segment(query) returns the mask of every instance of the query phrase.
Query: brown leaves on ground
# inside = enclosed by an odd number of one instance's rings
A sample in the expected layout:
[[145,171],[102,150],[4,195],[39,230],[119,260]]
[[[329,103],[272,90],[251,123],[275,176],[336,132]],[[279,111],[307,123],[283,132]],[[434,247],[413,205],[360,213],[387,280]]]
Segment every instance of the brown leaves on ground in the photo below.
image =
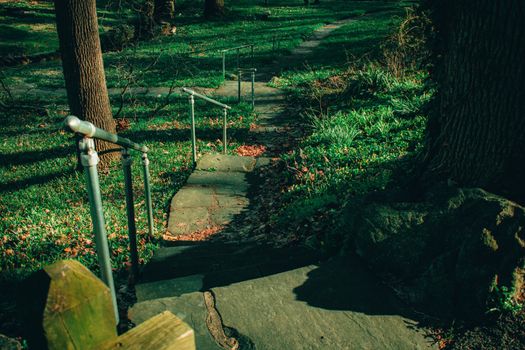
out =
[[115,120],[116,124],[116,131],[119,132],[127,130],[130,128],[130,122],[128,119],[124,118],[118,118]]
[[163,239],[167,241],[204,241],[209,239],[210,237],[215,235],[221,231],[223,227],[221,226],[215,226],[198,231],[194,232],[175,236],[168,233],[163,235]]
[[238,155],[243,156],[249,156],[256,157],[260,156],[266,152],[266,147],[263,145],[242,145],[244,146],[239,146],[235,151]]

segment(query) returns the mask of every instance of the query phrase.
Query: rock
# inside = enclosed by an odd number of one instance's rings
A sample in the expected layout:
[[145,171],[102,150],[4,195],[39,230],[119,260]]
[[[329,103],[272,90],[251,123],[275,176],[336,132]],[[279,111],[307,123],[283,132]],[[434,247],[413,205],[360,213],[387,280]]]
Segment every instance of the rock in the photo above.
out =
[[513,202],[479,189],[459,189],[443,186],[429,192],[424,201],[416,203],[399,201],[390,202],[374,199],[347,207],[347,246],[361,256],[378,272],[391,275],[404,282],[402,286],[407,298],[429,312],[446,317],[461,317],[465,319],[476,319],[484,314],[490,301],[491,292],[495,286],[508,286],[514,293],[514,297],[519,298],[524,289],[525,256],[525,208]]
[[20,343],[16,339],[10,338],[2,334],[0,334],[0,350],[22,350],[22,347]]

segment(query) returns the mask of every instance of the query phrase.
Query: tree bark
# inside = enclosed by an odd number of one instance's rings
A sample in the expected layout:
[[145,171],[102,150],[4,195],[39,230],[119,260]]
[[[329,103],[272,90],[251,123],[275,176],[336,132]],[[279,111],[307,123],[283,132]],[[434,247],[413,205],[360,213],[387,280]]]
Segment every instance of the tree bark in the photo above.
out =
[[435,79],[438,83],[438,90],[435,102],[435,112],[429,120],[427,132],[425,180],[431,182],[437,179],[449,179],[462,186],[481,187],[519,201],[525,200],[525,66],[523,62],[525,55],[525,37],[523,33],[525,14],[523,0],[479,0],[474,3],[468,0],[447,0],[445,5],[442,1],[435,1],[436,23],[441,45],[439,56],[443,58],[436,64]]
[[173,19],[174,15],[175,4],[175,0],[155,0],[154,18],[157,23],[164,22],[168,22]]
[[[95,0],[55,0],[56,21],[62,59],[62,63],[69,106],[71,113],[84,120],[91,122],[96,126],[113,133],[116,131],[109,100],[105,77],[99,36]],[[99,167],[104,169],[111,160],[117,157],[118,152],[107,152],[118,147],[106,142],[96,141],[96,148],[99,153],[100,160]]]
[[224,14],[224,0],[205,0],[204,17],[207,18],[211,18],[221,16]]

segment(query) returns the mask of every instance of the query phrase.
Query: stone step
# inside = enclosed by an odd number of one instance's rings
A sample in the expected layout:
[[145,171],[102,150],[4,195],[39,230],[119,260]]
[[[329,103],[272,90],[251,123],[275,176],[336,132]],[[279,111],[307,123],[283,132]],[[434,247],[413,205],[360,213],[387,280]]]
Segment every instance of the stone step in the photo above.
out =
[[[323,263],[309,265],[258,278],[247,279],[225,286],[211,287],[215,296],[217,309],[221,315],[224,325],[234,329],[258,349],[428,349],[435,348],[418,327],[413,315],[387,288],[374,278],[357,258],[344,258],[340,257]],[[156,314],[166,310],[171,311],[195,329],[197,349],[214,349],[214,344],[206,329],[205,322],[206,315],[202,293],[195,292],[173,297],[151,300],[137,303],[130,310],[129,315],[132,322],[139,323]]]
[[248,244],[228,243],[221,242],[213,243],[199,242],[199,244],[173,246],[158,248],[150,262],[143,268],[142,275],[142,280],[147,281],[171,278],[215,270],[215,266],[224,264],[225,259],[236,260],[252,255],[255,250],[260,249],[260,245],[253,243]]
[[216,193],[221,194],[231,194],[242,195],[247,192],[249,185],[245,173],[237,172],[209,171],[195,170],[190,176],[187,181],[187,186],[194,186],[211,187],[216,189]]
[[141,301],[164,297],[181,295],[187,293],[206,290],[214,287],[226,285],[244,280],[258,278],[313,263],[319,262],[322,257],[310,249],[297,247],[280,249],[272,249],[268,247],[254,246],[241,252],[237,252],[221,254],[214,254],[212,250],[210,255],[203,255],[202,252],[193,255],[190,250],[160,259],[154,260],[143,270],[141,283],[136,285],[137,300]]
[[221,155],[205,155],[199,161],[196,169],[190,176],[185,186],[176,193],[171,202],[166,239],[207,229],[217,229],[227,225],[248,207],[249,201],[247,194],[249,190],[248,173],[259,167],[270,164],[271,159],[264,157],[259,158]]
[[199,159],[196,166],[196,170],[214,171],[233,172],[250,172],[259,167],[267,164],[269,160],[261,157],[261,158],[238,156],[218,154],[206,154]]
[[278,273],[295,268],[318,262],[318,258],[306,257],[295,257],[295,261],[270,261],[260,264],[243,265],[237,268],[232,268],[219,271],[212,271],[202,274],[196,274],[177,278],[161,280],[138,284],[135,286],[137,301],[139,302],[168,297],[179,296],[189,293],[208,290],[215,287],[226,286],[230,284],[262,277]]

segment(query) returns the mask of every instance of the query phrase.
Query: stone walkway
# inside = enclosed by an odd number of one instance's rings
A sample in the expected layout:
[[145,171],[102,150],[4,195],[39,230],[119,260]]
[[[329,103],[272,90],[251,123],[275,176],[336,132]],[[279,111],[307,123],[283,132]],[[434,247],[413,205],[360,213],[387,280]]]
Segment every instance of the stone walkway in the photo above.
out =
[[[210,333],[207,323],[208,311],[203,292],[210,291],[214,296],[221,326],[226,336],[235,338],[242,349],[422,349],[433,348],[417,326],[412,313],[354,257],[326,259],[310,249],[298,247],[277,248],[256,242],[232,242],[166,242],[166,246],[159,249],[143,271],[140,283],[136,286],[137,302],[129,311],[129,318],[137,324],[162,311],[170,310],[194,328],[198,350],[223,349]],[[199,160],[196,168],[186,184],[172,199],[169,218],[167,238],[176,238],[196,231],[217,229],[226,232],[230,223],[250,208],[250,174],[256,169],[269,163],[271,158],[263,157],[259,158],[217,155],[205,155]],[[343,20],[323,27],[289,55],[262,72],[256,85],[258,127],[252,132],[254,139],[268,147],[268,156],[276,155],[281,147],[293,133],[285,107],[284,93],[266,86],[265,80],[279,70],[285,62],[301,59],[312,53],[324,37],[351,20]],[[236,82],[226,82],[214,95],[237,96]],[[243,85],[243,95],[249,93],[249,83]]]

